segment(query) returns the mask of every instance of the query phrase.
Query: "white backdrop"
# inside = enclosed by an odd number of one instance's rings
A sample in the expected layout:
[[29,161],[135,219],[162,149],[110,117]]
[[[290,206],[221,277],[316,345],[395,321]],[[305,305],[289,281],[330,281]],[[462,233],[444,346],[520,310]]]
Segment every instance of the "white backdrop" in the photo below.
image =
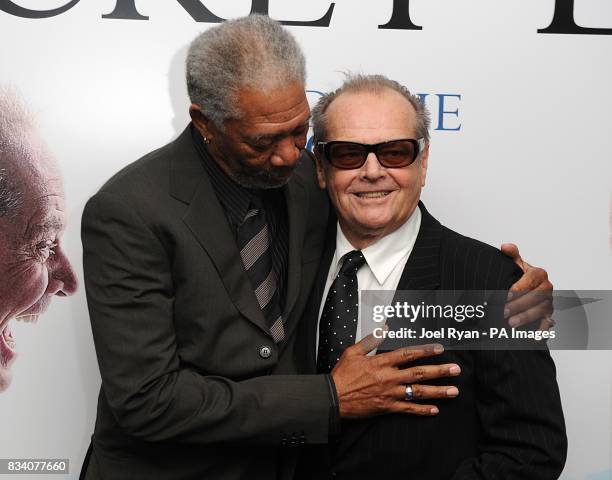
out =
[[[343,71],[386,74],[426,97],[434,120],[432,136],[429,173],[424,198],[429,210],[449,227],[497,246],[506,241],[516,242],[528,261],[546,267],[557,289],[612,289],[612,128],[612,35],[537,34],[552,22],[555,0],[413,0],[410,4],[411,19],[423,30],[379,30],[391,18],[393,0],[336,0],[330,27],[289,27],[304,48],[308,61],[308,90],[327,91],[341,84]],[[136,7],[148,20],[102,19],[115,8],[116,0],[82,0],[67,12],[47,19],[22,18],[0,11],[0,84],[16,86],[34,112],[42,135],[63,168],[68,202],[68,229],[63,242],[82,283],[80,218],[85,201],[116,170],[175,137],[188,122],[188,101],[183,79],[183,64],[189,40],[211,24],[195,22],[177,1],[156,2],[136,0]],[[75,297],[56,299],[37,325],[12,323],[20,355],[14,366],[14,384],[0,396],[0,458],[23,457],[71,458],[71,478],[76,478],[93,428],[99,379],[82,285]],[[564,479],[612,480],[612,356],[610,352],[555,352],[570,445]],[[283,20],[313,20],[324,16],[331,0],[270,0],[269,16]],[[612,28],[611,0],[575,0],[575,23],[589,27]],[[201,0],[214,14],[225,18],[248,14],[251,0]],[[67,4],[68,0],[12,0],[24,8],[47,10]],[[440,95],[444,95],[444,114],[440,125]]]

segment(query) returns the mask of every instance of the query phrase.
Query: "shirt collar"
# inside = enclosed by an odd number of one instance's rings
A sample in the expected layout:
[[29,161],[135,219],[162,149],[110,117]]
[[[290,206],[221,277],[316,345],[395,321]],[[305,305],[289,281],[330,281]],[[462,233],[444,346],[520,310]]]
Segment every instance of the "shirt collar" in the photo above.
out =
[[[372,272],[378,283],[382,286],[393,270],[403,258],[408,256],[414,247],[420,226],[421,220],[421,213],[418,205],[412,214],[405,223],[393,232],[383,237],[373,244],[362,250],[368,266]],[[355,249],[347,239],[338,223],[336,238],[336,255],[335,253],[336,268],[339,268],[342,259],[346,254]]]

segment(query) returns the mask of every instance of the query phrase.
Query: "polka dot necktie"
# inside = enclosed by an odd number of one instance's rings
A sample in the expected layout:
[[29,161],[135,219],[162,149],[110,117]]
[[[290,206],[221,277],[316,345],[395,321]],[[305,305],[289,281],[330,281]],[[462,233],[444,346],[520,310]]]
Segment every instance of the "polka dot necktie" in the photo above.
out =
[[330,287],[320,320],[319,331],[319,342],[317,362],[317,372],[322,373],[329,373],[333,368],[346,348],[355,343],[358,317],[358,290],[357,271],[367,262],[360,250],[355,250],[345,255],[341,269]]

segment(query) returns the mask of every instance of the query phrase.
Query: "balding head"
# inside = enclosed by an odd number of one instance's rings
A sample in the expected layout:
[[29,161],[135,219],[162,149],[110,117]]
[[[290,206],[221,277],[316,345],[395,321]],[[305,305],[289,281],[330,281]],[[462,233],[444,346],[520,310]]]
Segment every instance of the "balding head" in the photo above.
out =
[[20,157],[28,149],[26,137],[28,132],[32,131],[32,124],[31,117],[14,91],[4,88],[0,90],[0,217],[13,217],[18,214],[23,204],[23,185],[19,185],[16,176],[16,170],[15,159]]
[[15,217],[20,214],[24,203],[24,197],[28,191],[36,190],[40,193],[51,190],[62,192],[61,177],[58,166],[54,158],[49,154],[46,146],[37,132],[33,116],[24,103],[14,90],[6,88],[0,88],[0,218],[7,217]]
[[0,91],[0,352],[0,391],[6,388],[10,380],[9,368],[15,356],[14,343],[9,327],[10,319],[35,320],[44,312],[55,295],[63,296],[73,294],[77,285],[75,274],[61,246],[66,216],[62,183],[59,168],[40,137],[26,108],[15,93],[5,89]]

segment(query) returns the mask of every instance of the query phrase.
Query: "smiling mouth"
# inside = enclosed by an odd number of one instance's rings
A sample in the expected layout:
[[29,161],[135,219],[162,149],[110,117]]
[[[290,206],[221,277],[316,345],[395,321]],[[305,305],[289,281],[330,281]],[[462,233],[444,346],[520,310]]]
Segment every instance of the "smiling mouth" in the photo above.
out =
[[358,192],[354,194],[360,198],[367,198],[365,199],[374,198],[382,198],[387,196],[392,192],[388,191],[382,191],[378,192]]
[[[7,367],[11,364],[16,355],[16,342],[14,337],[8,324],[0,332],[0,366]],[[15,317],[15,321],[20,321],[28,323],[35,323],[38,319],[38,314],[25,314]]]
[[14,350],[16,346],[16,343],[8,326],[2,331],[2,338],[8,347],[12,350]]

